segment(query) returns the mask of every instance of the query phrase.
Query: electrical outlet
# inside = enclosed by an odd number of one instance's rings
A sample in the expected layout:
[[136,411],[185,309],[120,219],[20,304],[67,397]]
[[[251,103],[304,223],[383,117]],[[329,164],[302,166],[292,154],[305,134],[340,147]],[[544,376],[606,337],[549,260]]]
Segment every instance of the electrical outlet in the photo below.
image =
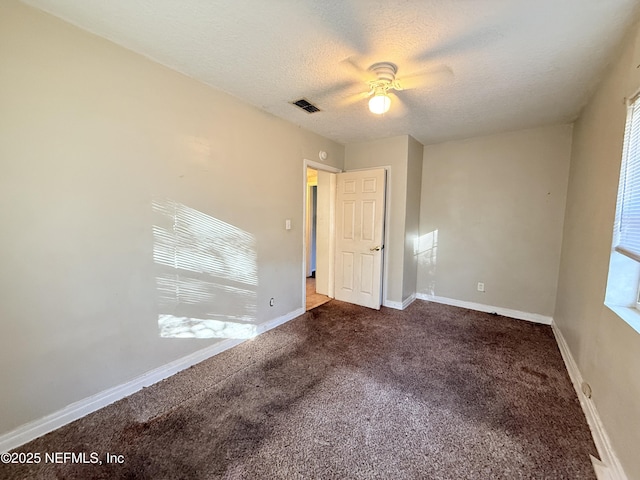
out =
[[483,282],[478,282],[477,285],[477,290],[480,292],[485,292],[485,286]]

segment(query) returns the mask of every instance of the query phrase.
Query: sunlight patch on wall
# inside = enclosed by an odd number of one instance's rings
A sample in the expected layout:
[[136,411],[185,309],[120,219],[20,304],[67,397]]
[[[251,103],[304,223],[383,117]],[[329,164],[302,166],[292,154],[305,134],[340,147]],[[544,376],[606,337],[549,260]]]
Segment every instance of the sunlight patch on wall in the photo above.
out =
[[157,224],[153,226],[154,245],[153,250],[154,261],[158,269],[156,280],[159,308],[158,325],[161,337],[188,338],[250,338],[256,335],[257,289],[257,258],[255,237],[248,232],[170,199],[157,199],[152,202]]
[[158,319],[158,323],[161,337],[186,338],[224,338],[245,339],[254,338],[257,334],[257,330],[256,325],[202,319],[185,317],[178,317],[171,315],[164,315],[160,314]]
[[430,295],[435,295],[436,279],[437,254],[438,246],[438,231],[437,229],[415,239],[414,244],[414,254],[418,257],[419,271],[422,272],[423,278],[420,283],[422,284],[420,289],[422,293],[426,293]]

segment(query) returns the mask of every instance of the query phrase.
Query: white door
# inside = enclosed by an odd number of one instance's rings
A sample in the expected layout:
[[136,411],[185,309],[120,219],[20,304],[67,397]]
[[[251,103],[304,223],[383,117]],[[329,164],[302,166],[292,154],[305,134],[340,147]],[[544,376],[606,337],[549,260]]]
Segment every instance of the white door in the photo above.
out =
[[336,225],[335,299],[372,308],[379,309],[381,304],[382,267],[384,229],[385,169],[380,169],[337,173]]

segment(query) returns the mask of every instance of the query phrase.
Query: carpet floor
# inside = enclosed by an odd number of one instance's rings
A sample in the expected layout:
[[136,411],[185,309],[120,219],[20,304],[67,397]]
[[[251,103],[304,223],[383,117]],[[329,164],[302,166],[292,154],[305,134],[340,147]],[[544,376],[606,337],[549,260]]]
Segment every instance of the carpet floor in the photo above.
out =
[[[589,455],[598,455],[550,327],[418,300],[402,312],[385,308],[375,311],[333,300],[283,325],[25,445],[15,452],[65,452],[96,453],[104,464],[53,463],[44,461],[35,465],[0,465],[1,479],[443,479],[595,479]],[[106,453],[116,454],[123,463],[105,463]]]

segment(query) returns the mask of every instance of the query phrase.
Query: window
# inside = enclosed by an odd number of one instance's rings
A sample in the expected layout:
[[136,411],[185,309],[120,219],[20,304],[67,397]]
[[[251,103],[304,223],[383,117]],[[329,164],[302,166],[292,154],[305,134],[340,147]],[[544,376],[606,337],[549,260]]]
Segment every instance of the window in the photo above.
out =
[[605,301],[606,305],[640,333],[640,304],[639,300],[640,272],[640,94],[637,94],[628,104],[621,168],[613,236],[613,241]]
[[637,95],[630,104],[628,110],[619,187],[614,235],[614,246],[615,250],[635,260],[640,262],[640,102]]

